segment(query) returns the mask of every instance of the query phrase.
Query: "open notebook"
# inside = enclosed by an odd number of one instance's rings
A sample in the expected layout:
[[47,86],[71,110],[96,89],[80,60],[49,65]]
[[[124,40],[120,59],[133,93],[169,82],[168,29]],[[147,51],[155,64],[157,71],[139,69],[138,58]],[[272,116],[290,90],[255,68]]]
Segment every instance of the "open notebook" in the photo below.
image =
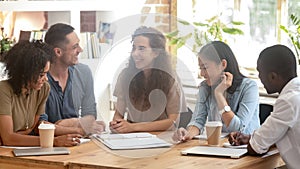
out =
[[194,146],[196,147],[189,148],[180,152],[182,153],[180,154],[185,155],[196,155],[213,156],[217,156],[233,158],[239,158],[246,154],[247,153],[247,149],[238,149],[221,147],[203,146]]
[[159,138],[152,134],[148,133],[129,133],[127,134],[97,134],[93,135],[93,138],[107,146],[109,148],[113,150],[138,149],[151,148],[166,147],[170,147],[172,144],[165,141]]

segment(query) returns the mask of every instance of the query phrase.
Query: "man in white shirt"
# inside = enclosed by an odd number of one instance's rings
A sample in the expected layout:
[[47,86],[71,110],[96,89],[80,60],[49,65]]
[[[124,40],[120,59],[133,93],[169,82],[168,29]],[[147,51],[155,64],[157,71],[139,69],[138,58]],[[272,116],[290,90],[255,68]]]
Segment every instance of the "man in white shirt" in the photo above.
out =
[[234,132],[230,134],[229,141],[232,145],[248,144],[248,153],[253,155],[266,153],[273,144],[276,144],[282,158],[285,162],[288,169],[295,169],[300,167],[300,79],[297,75],[297,64],[295,56],[291,50],[285,46],[281,45],[274,45],[263,50],[260,54],[257,63],[257,69],[259,73],[259,77],[265,88],[269,94],[278,92],[279,96],[276,102],[275,102],[273,111],[260,128],[255,131],[252,135],[246,135],[239,132]]

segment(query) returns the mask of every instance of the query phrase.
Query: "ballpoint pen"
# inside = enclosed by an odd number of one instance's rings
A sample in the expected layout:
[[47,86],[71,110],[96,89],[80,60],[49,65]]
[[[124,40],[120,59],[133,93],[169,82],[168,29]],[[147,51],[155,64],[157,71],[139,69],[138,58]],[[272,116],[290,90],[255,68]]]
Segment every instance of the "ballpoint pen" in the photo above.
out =
[[125,110],[123,118],[126,122],[127,121],[128,115],[128,111],[129,113],[128,108],[126,108],[126,112]]

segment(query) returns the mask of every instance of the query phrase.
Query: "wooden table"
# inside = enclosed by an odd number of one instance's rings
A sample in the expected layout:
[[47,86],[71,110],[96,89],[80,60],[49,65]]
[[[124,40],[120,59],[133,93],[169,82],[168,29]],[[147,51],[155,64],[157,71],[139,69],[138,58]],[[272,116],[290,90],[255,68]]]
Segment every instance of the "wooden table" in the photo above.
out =
[[14,157],[11,151],[13,149],[0,148],[0,169],[5,168],[13,169],[34,168],[53,168],[57,169],[62,168],[79,169],[102,168],[186,168],[206,168],[213,169],[246,168],[265,169],[278,167],[284,164],[279,154],[276,154],[265,158],[249,156],[246,156],[239,159],[233,159],[217,157],[197,156],[183,156],[180,154],[181,150],[198,145],[205,145],[207,141],[191,140],[191,141],[173,146],[172,148],[152,149],[137,150],[133,151],[132,150],[112,151],[100,144],[96,144],[94,141],[70,148],[71,154],[69,155],[44,156],[28,157]]

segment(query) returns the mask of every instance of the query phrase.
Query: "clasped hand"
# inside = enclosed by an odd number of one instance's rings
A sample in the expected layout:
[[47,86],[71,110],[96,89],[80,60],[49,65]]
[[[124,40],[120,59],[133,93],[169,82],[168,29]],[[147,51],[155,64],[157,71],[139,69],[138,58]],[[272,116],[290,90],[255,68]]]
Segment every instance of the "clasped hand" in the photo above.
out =
[[110,122],[110,128],[111,132],[116,133],[123,133],[134,132],[133,125],[134,124],[130,123],[127,121],[123,119],[116,119]]

